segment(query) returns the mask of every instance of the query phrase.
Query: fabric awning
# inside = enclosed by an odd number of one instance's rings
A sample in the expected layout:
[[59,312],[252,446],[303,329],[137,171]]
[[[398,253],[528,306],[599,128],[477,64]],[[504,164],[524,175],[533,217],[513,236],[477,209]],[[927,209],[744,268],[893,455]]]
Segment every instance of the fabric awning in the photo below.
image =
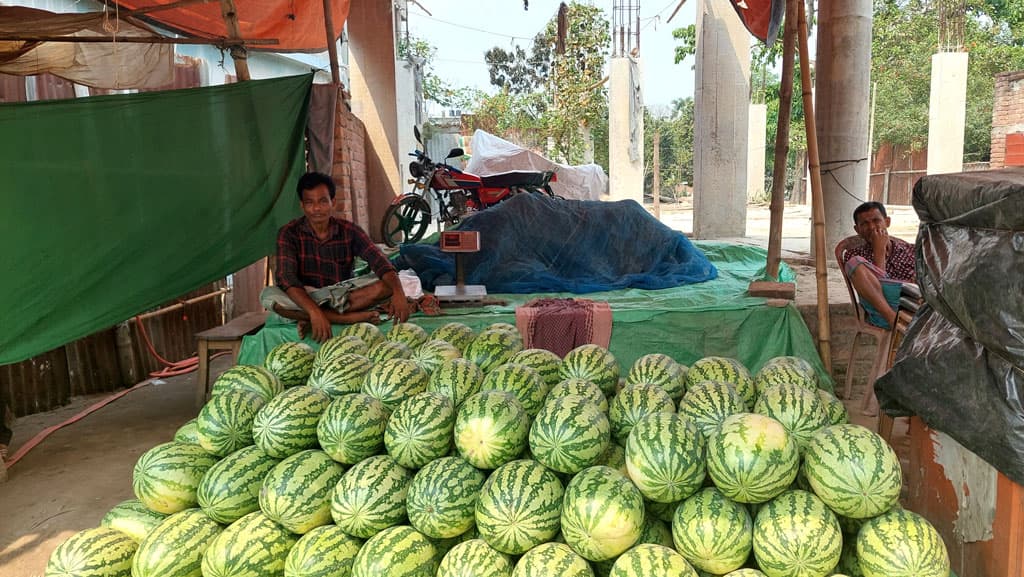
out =
[[771,45],[777,37],[779,28],[785,13],[785,0],[732,0],[733,5],[743,23],[750,33],[761,41]]

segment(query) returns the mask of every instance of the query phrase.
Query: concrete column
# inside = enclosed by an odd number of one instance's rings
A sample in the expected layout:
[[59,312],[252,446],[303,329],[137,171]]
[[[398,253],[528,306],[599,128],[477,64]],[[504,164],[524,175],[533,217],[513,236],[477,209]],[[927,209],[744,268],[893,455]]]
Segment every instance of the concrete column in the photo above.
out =
[[748,138],[749,133],[750,37],[728,0],[701,0],[697,7],[697,42],[695,96],[694,215],[693,233],[696,238],[705,239],[744,236],[746,227]]
[[932,56],[927,164],[927,174],[960,173],[963,169],[963,157],[966,117],[966,101],[968,66],[968,54],[961,52],[955,53],[939,53]]
[[413,129],[417,122],[416,113],[416,106],[417,100],[415,91],[416,83],[415,79],[416,69],[412,63],[404,60],[397,60],[395,64],[396,80],[396,96],[398,143],[398,160],[400,181],[399,192],[404,191],[406,181],[410,177],[406,160],[413,159],[405,155],[421,147],[416,141]]
[[837,243],[853,233],[852,212],[864,200],[869,171],[870,70],[872,26],[872,0],[823,0],[819,5],[816,71],[816,93],[815,104],[825,212],[826,254],[830,254]]
[[766,141],[767,131],[767,104],[751,104],[749,111],[749,124],[747,174],[747,193],[748,199],[765,200]]
[[[633,88],[630,76],[630,58],[612,58],[610,70],[609,99],[609,190],[610,200],[620,200],[631,199],[643,204],[643,146],[644,138],[642,110],[636,111],[639,115],[638,152],[635,158],[631,158],[630,149],[630,101],[633,97]],[[640,71],[642,83],[642,65]]]

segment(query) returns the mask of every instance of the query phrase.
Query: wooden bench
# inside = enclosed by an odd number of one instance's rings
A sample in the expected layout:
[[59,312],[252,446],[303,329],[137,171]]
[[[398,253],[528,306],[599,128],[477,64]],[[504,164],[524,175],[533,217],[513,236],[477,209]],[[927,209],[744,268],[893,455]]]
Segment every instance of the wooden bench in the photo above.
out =
[[218,350],[230,350],[232,355],[232,365],[236,364],[243,337],[257,333],[264,325],[267,315],[266,311],[245,313],[223,325],[197,333],[196,337],[198,345],[198,367],[197,406],[202,406],[205,402],[209,393],[210,386],[209,379],[209,368],[210,352]]

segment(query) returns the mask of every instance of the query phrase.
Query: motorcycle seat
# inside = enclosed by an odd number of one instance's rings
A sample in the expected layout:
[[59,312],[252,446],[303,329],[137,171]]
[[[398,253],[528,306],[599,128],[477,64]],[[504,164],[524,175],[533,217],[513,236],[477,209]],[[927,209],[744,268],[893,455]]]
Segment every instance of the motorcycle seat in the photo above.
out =
[[481,177],[482,185],[486,187],[498,187],[527,186],[542,187],[550,181],[551,171],[510,171]]

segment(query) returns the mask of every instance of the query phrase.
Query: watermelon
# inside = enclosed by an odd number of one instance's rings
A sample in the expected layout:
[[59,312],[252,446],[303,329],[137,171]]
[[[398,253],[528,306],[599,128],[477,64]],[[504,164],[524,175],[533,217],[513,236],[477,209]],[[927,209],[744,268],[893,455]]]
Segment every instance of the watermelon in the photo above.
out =
[[796,444],[782,424],[772,418],[757,414],[741,413],[726,418],[720,428],[708,439],[707,452],[707,467],[710,478],[726,497],[742,503],[761,503],[769,500],[785,491],[796,477],[799,466],[799,455]]
[[384,448],[384,433],[388,418],[387,411],[377,398],[359,393],[353,393],[340,396],[333,400],[322,415],[317,426],[317,438],[322,449],[334,460],[343,464],[354,464],[364,459],[382,452]]
[[111,528],[121,532],[128,536],[137,543],[141,542],[143,538],[165,519],[167,515],[149,510],[139,499],[130,499],[120,503],[105,514],[101,521],[101,526]]
[[848,413],[844,403],[840,400],[832,393],[824,389],[818,389],[817,393],[826,413],[828,425],[848,424]]
[[197,500],[204,513],[213,520],[222,524],[229,524],[252,512],[259,510],[259,495],[264,479],[280,461],[268,456],[255,446],[249,446],[229,455],[211,467],[202,478],[197,491]]
[[598,386],[591,382],[583,379],[574,378],[562,380],[558,382],[553,386],[548,393],[545,402],[549,402],[554,399],[569,395],[576,395],[581,396],[590,400],[596,404],[601,412],[607,414],[608,410],[608,403],[606,398]]
[[[454,408],[450,399],[439,393],[423,392],[410,397],[401,403],[388,420],[383,439],[388,453],[399,465],[411,469],[423,467],[432,461],[449,454],[452,448],[452,436],[455,418]],[[434,536],[426,532],[428,536]]]
[[646,416],[636,423],[628,437],[625,449],[628,476],[647,500],[669,503],[685,499],[700,489],[706,475],[705,462],[705,441],[694,424],[685,416],[667,413],[655,413]]
[[325,525],[314,529],[302,536],[287,554],[284,567],[284,577],[348,577],[351,573],[351,566],[358,551],[362,544],[360,540],[350,536],[334,525]]
[[825,503],[839,515],[860,519],[874,517],[887,511],[897,504],[902,485],[902,473],[899,461],[893,449],[882,437],[862,426],[849,424],[833,426],[822,429],[812,437],[804,456],[803,472],[814,491]]
[[217,457],[210,454],[197,445],[169,442],[155,446],[142,455],[137,462],[133,472],[133,489],[136,496],[148,509],[159,513],[172,514],[193,507],[197,504],[196,491],[204,474],[217,462]]
[[406,505],[410,525],[428,537],[436,539],[447,539],[463,534],[473,526],[477,499],[485,480],[484,474],[459,457],[444,457],[430,462],[417,472],[408,488]]
[[436,577],[511,577],[513,566],[511,557],[494,549],[481,539],[471,539],[458,544],[451,548],[441,561],[437,570]]
[[642,356],[634,362],[626,378],[626,384],[636,384],[645,383],[659,386],[667,392],[674,401],[678,401],[686,393],[686,383],[685,379],[687,371],[684,365],[681,365],[669,356],[664,354],[655,353]]
[[293,533],[303,534],[316,527],[331,522],[330,497],[344,471],[342,467],[322,451],[306,450],[295,454],[283,460],[265,478],[259,497],[260,508],[266,516],[280,524]]
[[604,453],[610,441],[610,426],[607,418],[591,400],[575,395],[567,395],[546,403],[532,424],[529,435],[530,450],[536,460],[555,471],[563,473],[575,473],[596,463]]
[[435,549],[435,561],[439,564],[451,549],[460,543],[478,538],[475,526],[471,526],[470,529],[454,537],[446,538],[432,538],[428,537]]
[[628,472],[626,467],[625,454],[625,449],[620,445],[611,440],[605,451],[594,464],[597,465],[605,465],[617,470],[628,477]]
[[517,326],[513,324],[504,322],[494,323],[490,325],[481,332],[496,331],[503,331],[510,332],[514,334],[519,335],[519,331]]
[[464,324],[456,322],[450,322],[435,329],[430,336],[430,340],[442,340],[448,342],[458,348],[460,353],[464,353],[466,349],[475,337],[473,330],[468,326]]
[[484,391],[495,390],[509,392],[515,396],[532,419],[540,409],[548,392],[549,387],[536,370],[528,366],[512,363],[506,363],[490,371],[486,376],[479,390]]
[[412,360],[414,361],[429,374],[433,374],[444,362],[452,359],[461,358],[461,351],[453,345],[443,340],[429,340],[415,350],[412,356]]
[[263,398],[252,392],[241,390],[229,390],[212,397],[200,411],[196,420],[199,445],[209,453],[219,456],[225,456],[242,448],[253,444],[252,425],[258,411],[265,403]]
[[910,511],[896,509],[870,520],[863,526],[856,539],[856,551],[864,577],[947,577],[950,573],[950,562],[947,548],[938,532],[926,519]]
[[562,533],[567,543],[577,553],[590,561],[603,561],[621,554],[636,543],[642,531],[644,519],[644,503],[640,491],[621,473],[605,466],[596,466],[584,470],[576,475],[566,487],[561,516]]
[[204,553],[202,561],[202,577],[262,577],[266,575],[282,574],[286,556],[298,539],[260,512],[253,512],[233,523],[213,539]]
[[404,343],[396,341],[391,341],[385,340],[371,346],[366,356],[374,363],[380,363],[384,361],[398,359],[410,359],[413,354],[413,349]]
[[429,375],[412,360],[404,359],[393,359],[379,362],[367,373],[361,392],[376,398],[390,411],[394,411],[401,402],[411,396],[426,391]]
[[587,344],[577,347],[565,355],[560,370],[560,376],[562,380],[570,378],[580,378],[591,381],[599,387],[608,399],[615,394],[619,379],[620,369],[615,357],[607,350],[597,345]]
[[175,442],[189,444],[199,445],[198,432],[196,420],[194,417],[188,421],[176,430],[175,434],[172,440]]
[[524,365],[535,369],[549,388],[561,381],[560,371],[562,360],[553,352],[543,349],[534,348],[521,350],[510,357],[509,362]]
[[396,526],[384,530],[370,538],[362,547],[355,557],[352,569],[352,577],[434,577],[437,565],[435,548],[428,538],[409,526]]
[[559,531],[561,510],[564,491],[562,484],[553,473],[536,461],[528,460],[516,460],[500,466],[488,477],[481,490],[475,509],[475,520],[479,535],[489,546],[500,552],[515,555],[521,554],[542,543],[552,540]]
[[512,577],[593,577],[593,573],[586,560],[565,544],[559,543],[545,543],[530,550],[519,559],[512,573]]
[[722,381],[702,381],[690,385],[689,389],[678,405],[678,412],[691,419],[705,438],[709,437],[712,433],[718,429],[725,418],[733,414],[747,412],[746,402],[732,384]]
[[283,391],[284,386],[275,374],[262,366],[250,365],[236,365],[221,373],[213,385],[211,395],[216,396],[226,391],[235,389],[248,391],[258,394],[264,401],[268,401]]
[[743,398],[748,409],[752,408],[756,399],[756,390],[750,373],[744,365],[735,359],[721,356],[710,356],[698,360],[687,370],[686,379],[687,389],[701,382],[709,380],[730,383]]
[[427,387],[428,391],[441,393],[451,399],[456,408],[461,405],[466,398],[479,392],[481,384],[484,378],[484,372],[474,363],[468,359],[459,358],[445,361],[437,368],[431,376]]
[[505,330],[485,330],[479,334],[465,350],[464,357],[478,365],[483,372],[487,374],[491,370],[508,362],[511,357],[523,349],[521,336],[516,332]]
[[698,577],[697,573],[684,557],[669,547],[655,544],[640,544],[633,547],[618,557],[611,570],[610,577]]
[[639,538],[636,544],[644,544],[642,543],[662,545],[666,547],[674,547],[672,530],[669,524],[649,514],[645,514],[645,521]]
[[842,547],[842,536],[836,517],[821,500],[810,492],[793,490],[784,493],[765,504],[759,511],[754,522],[753,537],[753,550],[760,569],[771,577],[828,576],[838,564]]
[[783,383],[776,385],[772,385],[760,390],[760,395],[754,407],[754,412],[768,416],[782,423],[796,442],[801,452],[815,432],[828,424],[828,416],[816,392],[794,383]]
[[126,534],[109,527],[100,527],[81,531],[74,534],[56,548],[50,555],[45,571],[45,577],[127,577],[131,575],[133,557],[138,547],[138,543]]
[[406,517],[406,502],[408,486],[413,477],[412,473],[399,465],[388,455],[379,455],[364,460],[350,468],[341,478],[334,489],[330,512],[336,525],[351,536],[366,539],[387,528],[401,523]]
[[[722,577],[767,577],[764,573],[756,569],[748,568],[743,568],[729,573]],[[840,575],[833,575],[833,577],[845,577]]]
[[315,364],[307,382],[308,386],[322,390],[332,397],[337,397],[348,393],[359,392],[363,383],[373,364],[367,357],[352,353],[340,353],[319,364]]
[[[652,517],[665,523],[672,523],[675,511],[682,502],[662,503],[651,501],[645,499],[645,508],[647,517]],[[628,476],[628,472],[624,472],[624,474]]]
[[476,394],[466,399],[457,411],[454,429],[454,442],[459,454],[472,465],[480,469],[495,469],[520,455],[526,446],[530,423],[529,418],[519,401],[511,394],[498,391],[489,391]]
[[132,562],[132,577],[202,577],[202,558],[206,549],[222,529],[217,523],[210,519],[200,509],[188,509],[169,516],[141,542]]
[[298,386],[305,384],[311,372],[315,354],[310,346],[300,342],[285,342],[274,347],[267,355],[264,362],[264,367],[277,376],[282,385],[286,388]]
[[429,335],[426,330],[418,325],[408,322],[406,322],[392,325],[385,338],[390,341],[403,343],[413,350],[419,347],[429,340]]
[[716,488],[705,488],[684,501],[675,511],[672,521],[672,534],[675,547],[695,568],[713,574],[724,574],[739,568],[746,562],[752,549],[753,523],[746,507],[728,499]]
[[655,413],[675,413],[675,405],[670,396],[659,386],[641,383],[627,385],[609,402],[609,415],[612,437],[617,443],[624,446],[632,427],[644,416]]
[[321,390],[306,386],[298,386],[287,390],[270,401],[258,411],[253,422],[253,438],[256,446],[269,456],[276,458],[284,458],[303,450],[317,446],[317,424],[322,414],[331,402],[331,397]]
[[342,334],[331,338],[322,344],[314,356],[314,373],[319,366],[327,363],[337,356],[344,354],[353,354],[364,356],[369,352],[369,345],[357,336]]
[[809,390],[814,391],[819,388],[817,375],[812,365],[806,361],[797,357],[776,357],[768,361],[760,368],[755,376],[754,384],[758,397],[765,388],[779,384],[794,384],[799,385]]
[[864,573],[861,568],[856,546],[857,545],[856,534],[851,538],[844,533],[843,540],[843,545],[839,562],[835,570],[837,573],[849,577],[864,577]]
[[385,340],[384,335],[377,325],[366,322],[361,322],[347,326],[340,331],[340,336],[355,336],[364,342],[367,346],[371,347]]

